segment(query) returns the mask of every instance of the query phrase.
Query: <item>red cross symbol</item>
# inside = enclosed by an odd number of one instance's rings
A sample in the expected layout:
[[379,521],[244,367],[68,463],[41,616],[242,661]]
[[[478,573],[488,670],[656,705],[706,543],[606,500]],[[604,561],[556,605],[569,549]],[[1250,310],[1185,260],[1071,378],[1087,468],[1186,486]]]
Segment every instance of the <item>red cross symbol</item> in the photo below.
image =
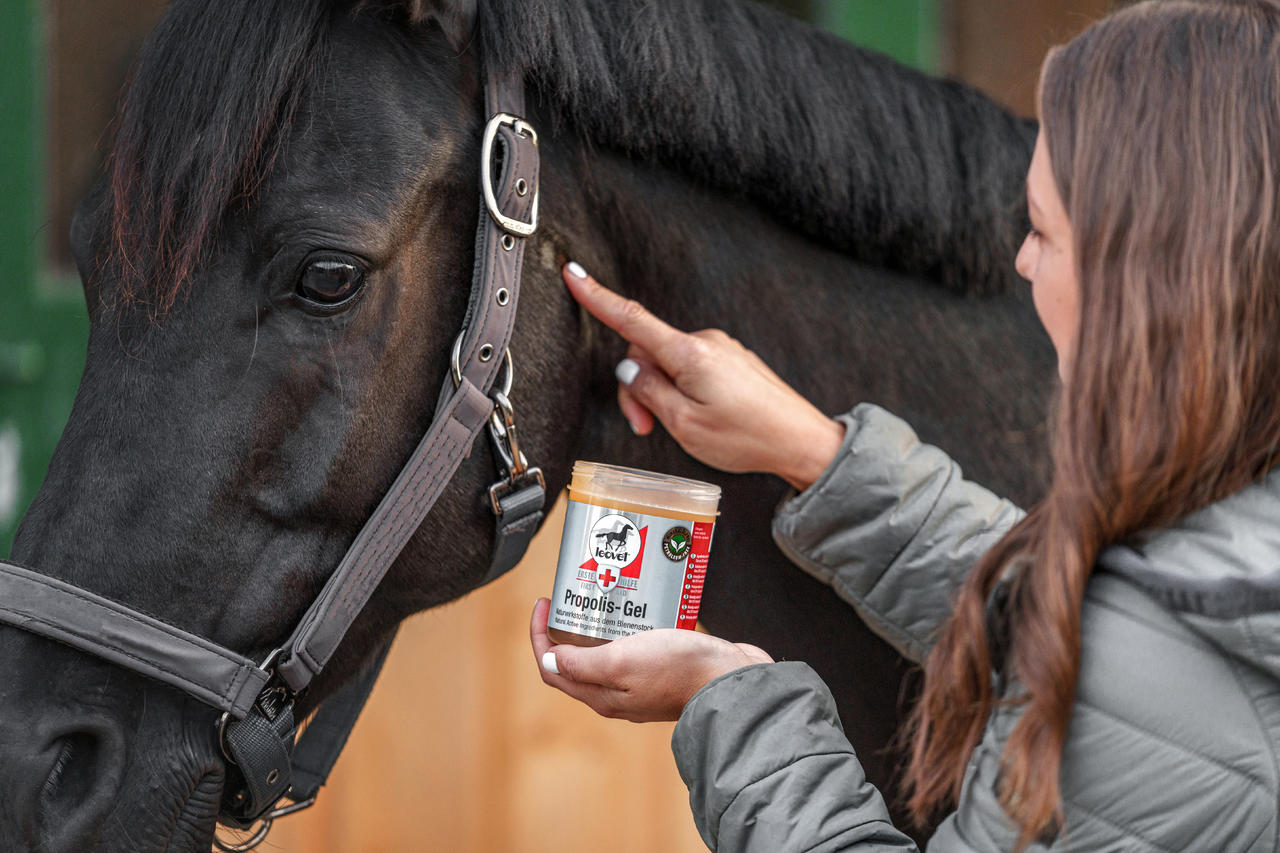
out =
[[606,567],[600,578],[605,588],[611,587],[617,579],[617,576],[612,573],[610,568]]

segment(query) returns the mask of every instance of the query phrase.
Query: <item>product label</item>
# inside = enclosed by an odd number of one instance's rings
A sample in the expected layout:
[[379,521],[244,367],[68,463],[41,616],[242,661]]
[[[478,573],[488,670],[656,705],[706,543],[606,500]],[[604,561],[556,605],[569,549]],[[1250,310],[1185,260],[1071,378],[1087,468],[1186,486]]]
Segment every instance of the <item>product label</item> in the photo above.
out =
[[548,626],[568,632],[610,640],[656,628],[694,628],[700,603],[714,524],[628,511],[569,500],[567,509]]

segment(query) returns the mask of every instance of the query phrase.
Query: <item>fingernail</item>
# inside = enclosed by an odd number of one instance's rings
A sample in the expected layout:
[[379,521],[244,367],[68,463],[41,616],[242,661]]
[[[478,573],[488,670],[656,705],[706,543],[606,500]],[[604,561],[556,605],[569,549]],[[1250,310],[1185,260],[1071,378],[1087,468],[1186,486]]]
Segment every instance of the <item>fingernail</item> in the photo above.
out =
[[638,427],[634,422],[628,419],[628,424],[630,428],[634,435],[639,436],[641,435],[640,429]]
[[552,674],[559,674],[559,670],[557,666],[556,659],[554,652],[549,651],[544,653],[541,659],[541,663],[544,670]]
[[640,371],[640,365],[634,360],[627,358],[619,362],[615,369],[615,376],[623,385],[630,386],[637,376]]
[[581,279],[585,279],[587,276],[587,272],[580,264],[575,261],[570,261],[566,267],[569,273],[576,278]]

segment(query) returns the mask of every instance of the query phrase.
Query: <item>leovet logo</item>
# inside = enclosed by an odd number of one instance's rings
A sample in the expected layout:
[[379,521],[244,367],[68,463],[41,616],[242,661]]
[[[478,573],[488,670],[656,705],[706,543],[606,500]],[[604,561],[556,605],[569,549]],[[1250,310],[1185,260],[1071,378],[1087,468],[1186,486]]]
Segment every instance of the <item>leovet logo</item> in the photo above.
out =
[[616,586],[622,578],[639,579],[648,526],[638,529],[632,520],[620,514],[608,514],[601,517],[593,526],[588,541],[589,559],[579,568],[595,572],[595,582],[602,591],[608,592]]

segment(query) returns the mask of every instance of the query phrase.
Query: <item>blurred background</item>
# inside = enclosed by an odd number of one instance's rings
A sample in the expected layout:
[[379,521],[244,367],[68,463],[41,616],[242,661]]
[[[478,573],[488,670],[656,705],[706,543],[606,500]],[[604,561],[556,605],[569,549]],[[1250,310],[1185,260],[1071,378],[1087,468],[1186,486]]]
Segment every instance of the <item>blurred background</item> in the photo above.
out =
[[[533,599],[550,590],[563,515],[557,510],[519,568],[461,602],[420,615],[406,624],[367,711],[316,808],[279,824],[262,850],[316,853],[335,851],[613,851],[703,851],[687,810],[686,794],[667,749],[671,725],[638,726],[602,719],[540,684],[524,631]],[[0,555],[8,555],[16,524],[37,489],[69,411],[83,364],[88,321],[67,238],[72,208],[100,172],[114,105],[133,58],[166,4],[160,0],[4,0],[0,5],[0,386]],[[1114,4],[1108,0],[775,0],[784,11],[920,69],[963,79],[1019,113],[1032,115],[1039,64],[1047,48],[1068,38]],[[582,794],[606,794],[615,807],[601,810],[582,801]]]

